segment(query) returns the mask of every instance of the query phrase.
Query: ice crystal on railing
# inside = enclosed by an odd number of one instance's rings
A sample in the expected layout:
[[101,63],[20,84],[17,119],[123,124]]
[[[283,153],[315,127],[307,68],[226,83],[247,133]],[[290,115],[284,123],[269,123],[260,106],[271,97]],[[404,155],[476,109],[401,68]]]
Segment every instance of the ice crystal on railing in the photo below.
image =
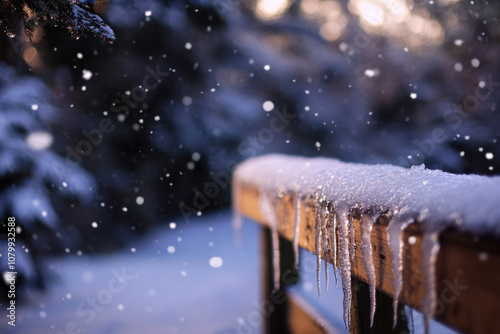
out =
[[320,292],[320,279],[321,259],[331,254],[334,265],[340,269],[344,299],[344,320],[347,330],[350,326],[351,292],[351,262],[356,258],[354,219],[360,219],[361,248],[360,253],[368,279],[371,303],[370,321],[372,326],[376,307],[376,273],[374,267],[371,231],[378,218],[382,216],[390,221],[387,230],[387,236],[392,257],[394,300],[394,326],[397,318],[398,299],[402,289],[403,278],[403,245],[402,234],[410,223],[421,224],[424,232],[422,246],[424,273],[425,295],[422,300],[421,309],[425,317],[427,333],[429,319],[434,315],[436,303],[435,263],[439,249],[438,237],[440,231],[450,227],[467,232],[500,235],[499,217],[500,177],[489,177],[470,175],[454,175],[440,171],[427,170],[423,165],[409,169],[388,165],[369,165],[346,163],[333,159],[320,158],[312,159],[279,155],[271,155],[251,159],[239,165],[234,173],[234,183],[255,185],[260,192],[262,212],[272,228],[275,287],[279,285],[279,274],[278,217],[275,210],[277,194],[291,196],[294,200],[295,210],[293,240],[295,256],[298,262],[298,245],[300,226],[300,214],[303,207],[313,205],[315,221],[315,247],[317,258],[317,272],[318,296]]

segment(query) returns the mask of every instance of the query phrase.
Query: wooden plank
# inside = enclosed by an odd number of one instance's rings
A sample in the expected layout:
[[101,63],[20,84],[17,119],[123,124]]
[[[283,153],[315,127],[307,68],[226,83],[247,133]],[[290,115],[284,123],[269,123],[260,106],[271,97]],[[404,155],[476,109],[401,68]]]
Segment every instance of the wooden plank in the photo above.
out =
[[[500,333],[500,317],[495,316],[500,308],[500,285],[498,281],[500,274],[500,241],[483,236],[474,236],[451,231],[444,231],[440,238],[441,249],[438,255],[436,269],[436,291],[438,298],[437,310],[435,318],[453,328],[465,333]],[[416,309],[420,309],[421,301],[425,292],[421,248],[423,232],[418,224],[412,224],[404,231],[404,271],[403,290],[400,297],[400,301]],[[389,220],[380,218],[374,226],[372,232],[373,256],[377,280],[377,290],[393,297],[393,276],[391,262],[391,255],[387,240],[386,230]],[[232,205],[242,214],[266,226],[270,226],[260,209],[259,200],[259,191],[250,184],[235,186],[233,195],[237,202]],[[280,235],[289,240],[293,240],[294,199],[285,195],[277,202],[278,226]],[[312,203],[302,207],[299,240],[300,247],[315,253],[314,220],[314,208]],[[354,218],[356,255],[352,263],[352,275],[367,283],[366,275],[360,253],[360,235],[359,220]],[[331,251],[325,260],[332,262]],[[414,237],[415,242],[411,244],[408,241],[410,237]]]

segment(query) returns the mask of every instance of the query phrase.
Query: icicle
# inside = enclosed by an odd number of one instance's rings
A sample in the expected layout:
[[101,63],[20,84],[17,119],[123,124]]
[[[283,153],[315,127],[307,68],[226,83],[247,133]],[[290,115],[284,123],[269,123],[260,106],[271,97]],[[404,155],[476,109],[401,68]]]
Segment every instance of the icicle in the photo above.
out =
[[274,289],[279,291],[280,287],[280,260],[279,241],[278,228],[276,216],[273,207],[270,213],[274,216],[272,220],[272,237],[273,259],[274,281]]
[[328,210],[328,202],[326,201],[326,197],[323,198],[323,203],[321,206],[321,233],[322,237],[321,239],[323,252],[322,254],[325,267],[325,280],[326,290],[328,291],[329,280],[328,273],[328,263],[326,259],[328,255],[328,234],[326,228],[329,219],[330,213]]
[[319,203],[318,196],[316,196],[315,205],[315,244],[316,248],[317,266],[317,279],[318,299],[320,296],[321,289],[320,282],[321,265],[322,243],[322,233],[321,220],[322,222],[321,215],[321,204]]
[[349,220],[346,213],[341,213],[339,219],[339,248],[340,246],[339,255],[340,271],[342,279],[342,286],[344,297],[343,301],[344,321],[346,328],[346,332],[350,326],[350,321],[351,295],[351,265],[349,255]]
[[367,276],[369,286],[370,298],[370,328],[373,324],[376,307],[376,278],[373,260],[372,248],[371,235],[373,225],[376,221],[376,217],[371,217],[366,215],[362,215],[360,220],[361,234],[361,252],[362,258]]
[[261,194],[260,203],[261,209],[266,219],[270,222],[272,238],[271,239],[273,254],[273,260],[274,282],[274,289],[279,291],[280,287],[280,259],[279,242],[278,225],[275,207],[273,202],[268,194]]
[[328,245],[328,241],[327,224],[329,220],[329,216],[330,214],[328,208],[328,203],[326,202],[326,198],[324,199],[325,203],[322,207],[322,233],[323,238],[322,239],[323,246],[322,246],[324,258],[325,276],[326,285],[326,289],[328,292],[329,284],[329,272],[328,263],[326,259],[328,255],[327,250],[329,249]]
[[388,243],[391,251],[393,278],[393,288],[394,292],[393,299],[393,328],[396,327],[398,315],[397,313],[398,309],[399,297],[402,289],[403,281],[403,248],[404,244],[402,241],[402,235],[406,227],[414,220],[411,220],[402,224],[395,219],[392,219],[387,229],[387,233]]
[[434,314],[437,301],[436,293],[435,270],[435,265],[438,252],[440,247],[438,242],[439,232],[429,232],[425,231],[423,237],[422,249],[423,259],[423,263],[425,274],[424,280],[425,286],[425,294],[422,303],[422,313],[424,314],[425,328],[425,333],[429,334],[429,321]]
[[337,267],[337,242],[336,238],[337,218],[336,213],[334,209],[333,203],[330,203],[330,238],[332,255],[335,280],[335,284],[336,288],[338,286]]
[[302,204],[300,198],[300,197],[297,193],[295,199],[295,210],[294,223],[293,242],[293,246],[295,258],[295,264],[294,262],[295,268],[299,269],[298,268],[299,262],[299,236],[300,230],[301,208]]
[[354,223],[354,219],[352,214],[349,214],[348,217],[349,231],[350,251],[349,249],[350,255],[350,259],[353,260],[354,260],[355,256],[355,234]]

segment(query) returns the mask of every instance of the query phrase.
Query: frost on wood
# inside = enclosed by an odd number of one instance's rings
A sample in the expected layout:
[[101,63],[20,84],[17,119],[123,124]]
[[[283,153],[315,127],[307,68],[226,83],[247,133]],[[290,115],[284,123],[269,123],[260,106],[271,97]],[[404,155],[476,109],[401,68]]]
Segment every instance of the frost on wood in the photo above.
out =
[[[415,222],[421,225],[424,232],[422,250],[425,268],[425,294],[421,308],[427,320],[434,315],[436,302],[435,264],[439,247],[439,232],[447,228],[470,233],[500,235],[499,217],[500,177],[488,177],[472,175],[454,175],[440,171],[427,170],[424,166],[415,166],[410,169],[389,165],[371,165],[344,163],[334,159],[320,158],[311,159],[280,155],[269,155],[248,160],[237,167],[234,176],[234,184],[250,186],[259,190],[261,199],[261,210],[277,235],[278,223],[271,199],[286,196],[292,197],[295,208],[293,243],[297,259],[301,208],[313,205],[315,209],[315,247],[318,258],[318,294],[320,287],[320,276],[321,257],[327,258],[330,253],[335,267],[339,266],[344,294],[344,322],[349,328],[351,299],[351,263],[356,252],[353,220],[358,217],[360,221],[361,248],[360,253],[367,275],[370,290],[372,323],[375,310],[376,279],[372,255],[371,229],[379,216],[390,218],[387,235],[392,257],[394,300],[394,312],[397,312],[397,301],[402,288],[403,261],[402,256],[403,245],[402,234],[408,225]],[[279,267],[279,253],[277,245],[273,245],[274,266]],[[394,323],[397,317],[394,313]]]

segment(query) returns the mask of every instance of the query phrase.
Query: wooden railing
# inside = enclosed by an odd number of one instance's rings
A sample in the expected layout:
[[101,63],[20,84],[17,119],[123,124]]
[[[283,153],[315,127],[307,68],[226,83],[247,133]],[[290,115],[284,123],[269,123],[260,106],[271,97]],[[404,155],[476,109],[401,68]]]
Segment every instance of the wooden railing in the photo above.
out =
[[[500,248],[500,240],[481,235],[473,235],[449,230],[440,233],[440,247],[435,268],[435,285],[437,300],[435,319],[460,332],[469,333],[500,333]],[[424,274],[424,264],[421,249],[423,231],[419,224],[411,224],[403,231],[403,260],[404,270],[402,291],[399,298],[400,302],[419,310],[425,293]],[[391,252],[388,244],[387,231],[389,220],[381,216],[373,226],[371,237],[377,290],[390,297],[394,296]],[[257,185],[247,181],[236,183],[233,188],[234,207],[237,212],[259,223],[267,230],[271,224],[261,210],[261,193]],[[281,198],[277,198],[275,211],[279,222],[278,228],[280,237],[292,241],[294,233],[294,207],[295,197],[285,194]],[[300,217],[299,246],[313,253],[316,253],[314,203],[302,206]],[[361,313],[354,294],[351,315],[351,333],[365,332],[361,329],[366,326],[367,316]],[[353,278],[362,282],[369,282],[358,250],[351,264],[351,273]],[[354,217],[355,248],[361,249],[360,222],[358,218]],[[385,316],[392,327],[392,309],[380,311],[380,302],[376,317]],[[332,252],[326,252],[325,260],[333,263]],[[266,294],[271,290],[268,284]]]

